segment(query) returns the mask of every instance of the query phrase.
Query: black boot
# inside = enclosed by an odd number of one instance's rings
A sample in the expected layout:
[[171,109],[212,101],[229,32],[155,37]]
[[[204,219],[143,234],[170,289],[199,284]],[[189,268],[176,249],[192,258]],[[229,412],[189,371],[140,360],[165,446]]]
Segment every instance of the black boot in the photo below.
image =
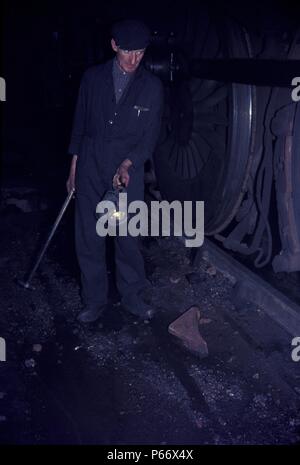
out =
[[106,308],[106,305],[99,306],[95,305],[87,305],[82,312],[78,314],[77,320],[82,323],[93,323],[97,321],[103,314]]
[[149,304],[143,296],[141,292],[132,293],[123,297],[121,301],[121,304],[124,309],[125,310],[133,315],[137,316],[140,320],[151,320],[154,316],[156,312],[154,308]]

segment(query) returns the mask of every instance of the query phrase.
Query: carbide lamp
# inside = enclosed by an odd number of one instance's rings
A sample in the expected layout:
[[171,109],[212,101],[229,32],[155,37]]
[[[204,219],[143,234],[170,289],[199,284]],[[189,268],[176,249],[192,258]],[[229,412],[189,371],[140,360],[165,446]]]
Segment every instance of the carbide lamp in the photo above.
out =
[[103,203],[103,207],[105,204],[105,211],[101,212],[97,211],[98,218],[102,218],[105,214],[109,225],[119,225],[127,221],[127,201],[120,201],[120,194],[127,194],[125,187],[121,186],[121,187],[111,189],[106,192],[100,203],[104,202]]

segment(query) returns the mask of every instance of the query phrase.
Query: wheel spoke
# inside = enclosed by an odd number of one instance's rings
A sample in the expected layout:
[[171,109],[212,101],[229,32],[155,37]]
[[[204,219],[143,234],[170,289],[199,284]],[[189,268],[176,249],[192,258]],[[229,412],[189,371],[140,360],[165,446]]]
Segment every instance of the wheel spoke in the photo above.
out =
[[171,162],[172,158],[173,160],[176,155],[178,148],[177,144],[176,143],[175,141],[172,146],[168,160],[170,162]]
[[214,131],[207,131],[202,134],[201,133],[202,138],[207,142],[212,151],[213,151],[218,155],[224,155],[225,151],[225,146],[224,141],[221,141],[220,139]]
[[211,153],[211,149],[209,145],[206,141],[207,140],[203,139],[199,133],[193,133],[193,140],[198,150],[198,152],[203,162],[203,164],[205,164],[209,158]]
[[178,145],[177,150],[175,165],[175,171],[178,172],[178,168],[181,161],[181,157],[180,152],[181,147],[179,146]]
[[[205,80],[201,79],[200,84],[199,83],[197,87],[196,84],[193,91],[191,88],[191,90],[193,101],[198,102],[202,101],[207,95],[211,95],[212,92],[217,88],[218,84],[216,81],[210,80]],[[195,80],[198,81],[200,81],[199,80]]]
[[195,108],[194,110],[194,124],[197,126],[208,126],[217,125],[228,126],[229,122],[227,118],[221,114],[219,113],[205,112],[199,111],[195,111]]
[[228,90],[226,85],[223,85],[217,89],[212,93],[202,100],[201,104],[201,108],[203,109],[207,109],[216,105],[226,98],[228,94]]
[[192,177],[192,169],[191,165],[192,163],[190,151],[188,146],[185,146],[183,149],[185,161],[185,166],[186,170],[185,171],[187,179]]
[[198,174],[201,170],[203,166],[203,161],[201,157],[201,154],[199,154],[197,147],[192,138],[189,142],[189,146],[191,151],[193,163],[195,167],[195,174]]

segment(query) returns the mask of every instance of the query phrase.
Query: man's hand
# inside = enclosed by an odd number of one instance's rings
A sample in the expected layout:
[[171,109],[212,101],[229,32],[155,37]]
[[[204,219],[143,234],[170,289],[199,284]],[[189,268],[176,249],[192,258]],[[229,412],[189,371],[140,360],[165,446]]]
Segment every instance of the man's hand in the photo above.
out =
[[132,164],[131,160],[127,159],[121,163],[121,164],[117,170],[116,174],[114,175],[113,182],[113,188],[117,188],[123,185],[127,188],[129,184],[130,178],[129,172],[128,171],[130,167]]
[[73,155],[72,162],[71,160],[71,165],[68,179],[66,183],[66,187],[69,194],[73,188],[75,191],[75,175],[76,171],[77,155]]

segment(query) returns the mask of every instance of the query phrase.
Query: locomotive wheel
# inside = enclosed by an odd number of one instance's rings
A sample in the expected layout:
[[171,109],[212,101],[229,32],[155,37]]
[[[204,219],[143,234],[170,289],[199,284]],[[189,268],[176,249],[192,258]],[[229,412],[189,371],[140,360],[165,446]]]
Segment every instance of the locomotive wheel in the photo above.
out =
[[[164,139],[155,153],[155,165],[158,182],[162,197],[168,200],[203,200],[205,204],[205,234],[212,235],[222,231],[232,220],[242,200],[251,165],[251,149],[253,142],[253,130],[255,111],[254,90],[252,86],[233,83],[226,83],[192,77],[192,78],[173,84],[169,87],[166,100],[167,106],[167,117],[164,124]],[[205,35],[201,35],[202,44],[194,40],[196,48],[191,56],[200,58],[249,57],[250,52],[245,31],[234,23],[216,27],[210,24]]]

